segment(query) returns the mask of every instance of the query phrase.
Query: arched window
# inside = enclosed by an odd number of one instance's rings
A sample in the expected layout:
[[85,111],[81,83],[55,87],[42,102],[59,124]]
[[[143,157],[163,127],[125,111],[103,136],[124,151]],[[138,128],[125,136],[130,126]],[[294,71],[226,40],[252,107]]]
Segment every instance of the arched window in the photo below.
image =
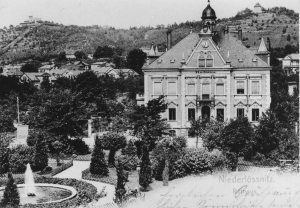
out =
[[205,58],[202,54],[199,58],[199,67],[205,67]]
[[213,59],[211,55],[208,55],[206,61],[206,67],[213,67]]

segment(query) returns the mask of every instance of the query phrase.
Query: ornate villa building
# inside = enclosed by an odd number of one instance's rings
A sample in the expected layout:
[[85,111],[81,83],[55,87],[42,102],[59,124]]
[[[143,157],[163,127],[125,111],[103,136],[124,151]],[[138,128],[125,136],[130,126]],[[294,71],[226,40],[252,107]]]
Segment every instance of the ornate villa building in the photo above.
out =
[[240,28],[237,33],[237,38],[229,34],[228,27],[218,32],[215,31],[216,22],[216,14],[208,2],[208,6],[204,9],[202,14],[203,26],[199,34],[192,32],[149,65],[143,68],[144,76],[144,96],[138,95],[138,104],[145,104],[150,100],[165,94],[165,99],[168,104],[168,108],[162,117],[167,119],[170,125],[172,134],[186,136],[190,125],[189,120],[200,117],[205,118],[217,117],[218,119],[225,120],[240,117],[248,117],[251,122],[255,123],[271,103],[270,90],[270,58],[263,38],[257,50],[251,50],[245,47],[242,43],[242,31]]

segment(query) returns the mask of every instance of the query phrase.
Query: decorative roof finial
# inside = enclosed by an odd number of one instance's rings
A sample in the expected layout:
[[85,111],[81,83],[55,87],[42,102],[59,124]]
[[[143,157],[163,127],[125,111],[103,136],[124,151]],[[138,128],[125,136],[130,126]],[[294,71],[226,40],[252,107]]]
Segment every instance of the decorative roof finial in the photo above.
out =
[[229,61],[230,54],[228,50],[227,60],[228,59]]
[[208,0],[208,4],[210,4],[210,0]]
[[185,61],[184,52],[183,51],[183,55],[181,63],[183,66],[186,62]]

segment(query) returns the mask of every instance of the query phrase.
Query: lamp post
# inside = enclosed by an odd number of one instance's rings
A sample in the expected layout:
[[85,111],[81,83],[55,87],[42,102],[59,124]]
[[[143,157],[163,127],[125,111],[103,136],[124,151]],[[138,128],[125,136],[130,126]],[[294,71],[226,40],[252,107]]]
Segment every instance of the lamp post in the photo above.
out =
[[17,107],[18,121],[18,125],[20,121],[19,112],[19,98],[17,96]]
[[139,193],[140,188],[139,190],[140,185],[139,184],[140,170],[140,164],[138,164],[136,168],[136,169],[138,173],[138,180],[137,178],[138,186],[137,190]]

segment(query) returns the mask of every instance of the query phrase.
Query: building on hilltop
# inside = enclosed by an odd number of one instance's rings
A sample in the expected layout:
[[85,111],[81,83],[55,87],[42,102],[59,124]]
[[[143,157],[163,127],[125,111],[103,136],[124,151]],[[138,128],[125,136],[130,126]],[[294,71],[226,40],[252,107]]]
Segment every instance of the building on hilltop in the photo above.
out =
[[256,14],[262,13],[262,6],[258,3],[256,3],[254,7],[254,13],[258,13]]
[[242,44],[242,31],[239,27],[236,38],[230,33],[228,27],[216,32],[216,14],[209,3],[202,13],[203,25],[199,34],[192,32],[162,55],[148,66],[143,68],[144,76],[144,95],[138,95],[138,105],[145,105],[150,100],[165,95],[165,100],[168,104],[168,109],[161,116],[167,119],[173,135],[178,135],[187,136],[190,125],[190,120],[200,117],[209,119],[212,117],[224,120],[240,117],[248,117],[250,122],[257,123],[259,118],[265,110],[269,107],[271,102],[270,91],[270,69],[269,55],[262,38],[260,47],[256,50],[250,50]]
[[29,20],[27,20],[22,23],[20,23],[20,26],[34,26],[38,24],[42,23],[42,19],[40,18],[34,18],[33,16],[29,16]]

